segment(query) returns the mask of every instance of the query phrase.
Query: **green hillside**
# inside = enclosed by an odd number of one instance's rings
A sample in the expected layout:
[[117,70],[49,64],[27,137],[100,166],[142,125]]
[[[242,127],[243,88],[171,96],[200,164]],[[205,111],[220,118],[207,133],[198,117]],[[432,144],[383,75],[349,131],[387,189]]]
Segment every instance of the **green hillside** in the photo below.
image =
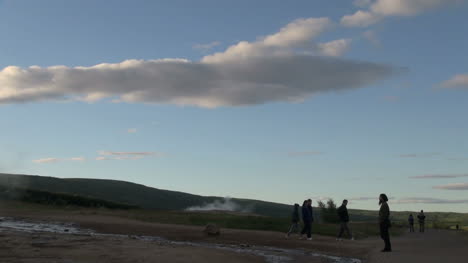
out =
[[[202,206],[212,203],[216,201],[223,202],[225,198],[219,197],[211,197],[196,195],[180,192],[157,189],[138,184],[122,181],[98,179],[64,179],[48,177],[25,175],[0,174],[0,198],[2,198],[2,193],[8,189],[17,188],[48,192],[47,195],[58,194],[65,194],[61,199],[71,196],[77,196],[94,200],[109,201],[108,207],[115,204],[135,206],[145,209],[173,211],[180,211],[193,206]],[[272,217],[284,217],[288,220],[292,210],[292,206],[284,204],[246,199],[239,199],[233,198],[232,200],[237,206],[236,211]],[[468,225],[468,214],[454,213],[430,212],[426,213],[428,225],[435,224],[439,226],[460,224],[463,225]],[[377,222],[378,211],[360,210],[349,209],[351,220],[355,222]],[[417,214],[417,211],[407,212],[398,212],[392,211],[392,220],[397,224],[405,225],[409,213]],[[32,200],[40,199],[41,194],[29,191],[28,194],[34,193],[37,195],[32,195]],[[318,220],[320,212],[318,208],[314,208],[314,215]],[[68,198],[71,202],[75,202],[73,198]]]
[[[38,190],[56,193],[62,193],[106,200],[118,203],[132,205],[147,209],[168,210],[183,210],[189,207],[196,206],[201,206],[212,203],[217,200],[224,201],[223,197],[207,197],[180,192],[157,189],[138,184],[127,182],[114,180],[94,179],[64,179],[58,178],[26,175],[0,174],[0,186],[9,187]],[[291,209],[289,205],[246,199],[232,199],[232,201],[239,205],[239,211],[246,211],[259,215],[279,217],[284,216],[289,216]]]

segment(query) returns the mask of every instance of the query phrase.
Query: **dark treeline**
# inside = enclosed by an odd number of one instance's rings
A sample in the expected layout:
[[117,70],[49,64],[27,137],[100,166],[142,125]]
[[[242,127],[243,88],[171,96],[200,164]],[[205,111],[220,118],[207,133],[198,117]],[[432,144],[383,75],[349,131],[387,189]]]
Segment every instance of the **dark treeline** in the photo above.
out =
[[99,199],[61,193],[55,193],[44,191],[29,189],[10,187],[0,186],[0,200],[8,200],[21,201],[26,202],[60,206],[71,206],[92,207],[94,208],[99,207],[103,207],[113,209],[134,209],[139,207],[130,205],[113,202]]

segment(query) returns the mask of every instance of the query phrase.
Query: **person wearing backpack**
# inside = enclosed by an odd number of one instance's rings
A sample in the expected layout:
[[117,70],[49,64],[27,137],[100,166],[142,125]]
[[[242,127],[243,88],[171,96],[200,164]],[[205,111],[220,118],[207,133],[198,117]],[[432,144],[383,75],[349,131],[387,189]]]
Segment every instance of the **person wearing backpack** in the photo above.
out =
[[297,204],[294,204],[291,221],[292,223],[286,235],[286,238],[290,238],[288,237],[293,233],[299,233],[299,224],[300,220],[299,211],[299,204],[295,203]]

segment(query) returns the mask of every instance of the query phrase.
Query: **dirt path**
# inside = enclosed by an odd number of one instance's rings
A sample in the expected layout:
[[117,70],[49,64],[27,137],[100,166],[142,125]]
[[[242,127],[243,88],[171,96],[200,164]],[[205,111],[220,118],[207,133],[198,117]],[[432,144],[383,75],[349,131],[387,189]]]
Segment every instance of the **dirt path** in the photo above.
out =
[[[44,234],[24,233],[0,228],[0,262],[58,262],[62,263],[89,262],[155,262],[154,259],[162,260],[161,262],[295,262],[319,263],[358,262],[350,258],[365,259],[368,252],[372,247],[367,243],[349,241],[337,242],[331,237],[315,236],[313,241],[300,240],[296,237],[286,240],[283,233],[263,231],[254,231],[227,229],[223,229],[220,237],[208,237],[202,233],[202,227],[150,223],[115,217],[95,215],[84,215],[56,213],[50,213],[46,215],[17,213],[14,220],[35,223],[52,223],[57,222],[72,223],[82,229],[92,229],[98,233],[120,235],[118,236],[81,236],[58,234]],[[132,236],[151,236],[162,237],[177,243],[156,242],[137,239]],[[53,258],[57,261],[46,261]],[[196,244],[212,244],[199,246]]]
[[[436,230],[430,230],[425,233],[408,233],[403,236],[392,239],[393,252],[389,253],[384,253],[380,252],[381,246],[377,247],[369,254],[369,263],[412,263],[416,262],[433,263],[450,263],[467,262],[468,241],[468,237],[461,235],[463,234],[452,231]],[[381,239],[379,245],[383,246]]]

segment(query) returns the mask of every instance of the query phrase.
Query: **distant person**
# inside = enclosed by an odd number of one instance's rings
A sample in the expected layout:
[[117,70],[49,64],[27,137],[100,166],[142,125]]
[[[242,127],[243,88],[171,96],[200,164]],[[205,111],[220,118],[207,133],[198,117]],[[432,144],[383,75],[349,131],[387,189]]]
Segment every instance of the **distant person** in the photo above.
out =
[[340,229],[337,238],[338,242],[339,241],[343,240],[341,238],[343,235],[345,231],[351,240],[355,240],[354,239],[348,225],[349,221],[349,216],[347,208],[348,200],[344,199],[346,200],[343,200],[342,204],[337,210],[338,217],[340,221]]
[[299,224],[300,220],[299,211],[299,204],[295,203],[297,204],[294,204],[291,221],[292,223],[286,235],[286,238],[290,238],[288,237],[293,233],[299,233]]
[[421,211],[417,217],[418,218],[419,228],[419,232],[423,233],[424,231],[425,233],[425,223],[426,215],[425,217],[424,212],[422,209]]
[[314,222],[313,209],[312,204],[312,200],[310,199],[308,199],[308,203],[307,207],[309,211],[310,215],[311,229],[312,232],[312,223]]
[[304,234],[308,235],[307,236],[307,240],[312,240],[311,233],[312,215],[312,211],[309,207],[309,204],[311,204],[311,201],[308,201],[311,199],[304,201],[302,207],[302,218],[304,226],[301,232],[301,239]]
[[412,214],[410,214],[408,219],[409,227],[409,232],[414,232],[414,218]]
[[381,194],[379,197],[379,206],[380,204],[379,216],[380,234],[382,239],[384,240],[385,246],[383,250],[380,252],[392,252],[390,240],[389,229],[391,227],[390,218],[389,220],[390,215],[390,211],[389,207],[387,203],[388,202],[388,198],[385,194]]
[[456,230],[459,231],[459,224],[456,225]]

